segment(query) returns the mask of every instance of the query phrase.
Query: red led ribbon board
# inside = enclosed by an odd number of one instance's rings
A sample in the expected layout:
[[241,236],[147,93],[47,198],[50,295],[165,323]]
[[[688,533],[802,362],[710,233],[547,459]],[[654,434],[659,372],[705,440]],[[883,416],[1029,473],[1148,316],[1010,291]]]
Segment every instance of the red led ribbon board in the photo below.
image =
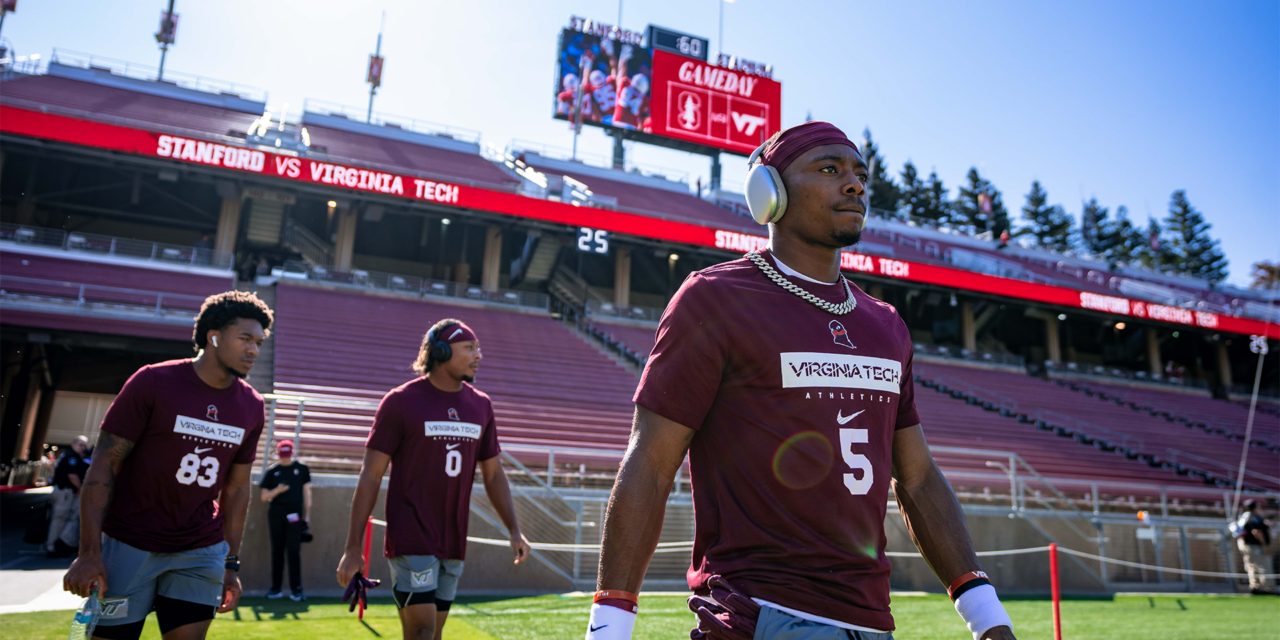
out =
[[774,80],[713,65],[700,60],[656,49],[653,53],[651,111],[651,133],[747,155],[781,128],[781,85]]
[[[572,226],[585,226],[622,234],[739,252],[763,248],[769,239],[758,235],[629,213],[573,205],[418,176],[320,161],[236,145],[113,125],[0,105],[0,132],[206,166],[390,196]],[[1280,325],[1250,319],[1155,304],[1061,287],[987,275],[944,266],[844,252],[841,267],[846,271],[948,287],[1005,297],[1246,335],[1264,335],[1280,339]]]

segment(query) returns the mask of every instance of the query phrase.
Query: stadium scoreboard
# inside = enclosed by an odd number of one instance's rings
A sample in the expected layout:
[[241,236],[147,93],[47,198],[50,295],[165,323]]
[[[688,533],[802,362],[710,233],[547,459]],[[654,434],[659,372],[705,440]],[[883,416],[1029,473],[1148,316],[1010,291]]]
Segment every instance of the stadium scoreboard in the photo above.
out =
[[573,16],[559,37],[554,93],[554,118],[568,120],[575,129],[579,124],[599,126],[640,142],[711,155],[726,152],[746,156],[781,128],[781,84],[772,78],[773,67],[722,54],[711,60],[708,39],[649,24],[642,41],[640,33]]

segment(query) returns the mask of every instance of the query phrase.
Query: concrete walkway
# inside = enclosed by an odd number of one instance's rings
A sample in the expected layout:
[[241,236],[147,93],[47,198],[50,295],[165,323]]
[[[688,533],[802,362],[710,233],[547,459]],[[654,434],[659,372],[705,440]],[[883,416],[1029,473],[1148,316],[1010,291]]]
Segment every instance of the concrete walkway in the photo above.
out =
[[0,493],[0,591],[0,614],[35,611],[60,610],[74,610],[80,606],[82,599],[62,590],[62,578],[71,563],[72,558],[50,558],[45,555],[42,546],[24,543],[23,536],[32,519],[44,517],[44,509],[52,490],[47,488],[18,493]]

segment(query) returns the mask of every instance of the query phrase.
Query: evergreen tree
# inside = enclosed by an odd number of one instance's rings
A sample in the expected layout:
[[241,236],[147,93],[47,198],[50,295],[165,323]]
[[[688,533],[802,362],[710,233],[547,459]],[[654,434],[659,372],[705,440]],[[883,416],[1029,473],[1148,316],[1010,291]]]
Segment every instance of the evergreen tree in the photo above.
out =
[[1135,253],[1140,263],[1145,267],[1158,271],[1164,271],[1166,267],[1173,263],[1173,258],[1166,243],[1162,239],[1162,230],[1160,225],[1154,218],[1150,218],[1145,232],[1141,235],[1139,247]]
[[1120,264],[1129,264],[1138,260],[1138,256],[1141,249],[1146,242],[1146,236],[1129,220],[1127,208],[1123,206],[1119,206],[1113,219],[1103,224],[1098,235],[1097,248],[1093,253],[1106,261],[1113,270]]
[[1108,209],[1100,205],[1095,198],[1091,199],[1083,203],[1081,217],[1081,226],[1079,231],[1081,248],[1093,256],[1100,257],[1106,256],[1111,245],[1118,240],[1111,233],[1111,222],[1108,218]]
[[904,165],[900,177],[901,181],[900,190],[901,200],[900,204],[909,216],[923,218],[927,209],[929,197],[928,185],[922,181],[914,164],[909,159]]
[[925,199],[925,205],[920,217],[935,223],[945,223],[951,220],[953,205],[948,196],[949,192],[935,171],[932,171],[926,184]]
[[869,129],[864,129],[864,141],[861,149],[864,160],[870,169],[870,188],[871,192],[870,207],[882,210],[896,217],[901,197],[900,191],[888,170],[886,159],[880,155],[878,147],[871,138],[871,133]]
[[1026,203],[1022,209],[1022,217],[1030,223],[1023,229],[1034,237],[1036,246],[1049,250],[1064,253],[1072,248],[1073,218],[1059,205],[1049,205],[1047,193],[1038,181],[1033,181],[1030,192],[1026,194]]
[[1173,266],[1175,272],[1216,282],[1224,280],[1228,274],[1228,262],[1218,245],[1218,241],[1209,235],[1210,226],[1199,212],[1190,205],[1184,190],[1177,190],[1172,194],[1169,209],[1169,214],[1164,221],[1169,245],[1168,250],[1174,256]]
[[953,224],[967,228],[976,233],[991,231],[997,237],[1001,232],[1010,228],[1007,210],[1004,207],[1001,194],[990,182],[980,176],[976,168],[971,168],[966,176],[966,183],[961,186],[956,200],[953,206]]

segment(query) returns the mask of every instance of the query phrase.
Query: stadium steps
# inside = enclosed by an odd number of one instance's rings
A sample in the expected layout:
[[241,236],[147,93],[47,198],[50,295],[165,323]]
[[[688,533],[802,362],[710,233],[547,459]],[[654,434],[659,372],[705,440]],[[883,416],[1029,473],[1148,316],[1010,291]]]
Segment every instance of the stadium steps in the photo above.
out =
[[[259,354],[248,380],[251,386],[261,394],[267,394],[272,392],[274,388],[274,369],[275,341],[268,338],[259,349]],[[237,283],[237,290],[254,292],[273,312],[275,308],[275,285],[259,287],[254,283]]]

